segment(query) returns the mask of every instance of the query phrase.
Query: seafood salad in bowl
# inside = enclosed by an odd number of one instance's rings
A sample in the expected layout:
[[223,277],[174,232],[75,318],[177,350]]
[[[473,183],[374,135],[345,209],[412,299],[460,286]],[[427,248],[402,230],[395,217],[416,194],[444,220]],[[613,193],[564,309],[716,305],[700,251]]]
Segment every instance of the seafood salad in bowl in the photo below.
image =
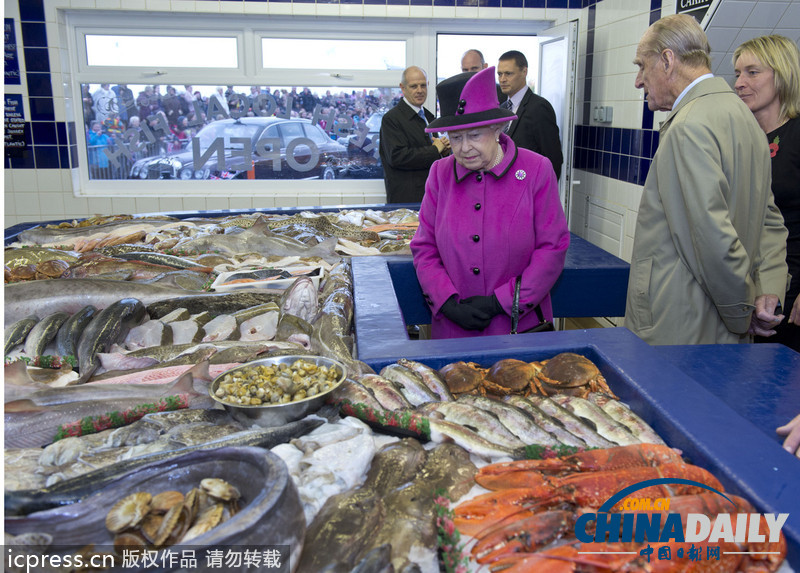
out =
[[209,387],[210,396],[222,405],[238,421],[247,425],[278,426],[301,418],[320,409],[327,396],[346,378],[345,366],[336,360],[318,356],[287,355],[256,360],[240,365],[217,376]]

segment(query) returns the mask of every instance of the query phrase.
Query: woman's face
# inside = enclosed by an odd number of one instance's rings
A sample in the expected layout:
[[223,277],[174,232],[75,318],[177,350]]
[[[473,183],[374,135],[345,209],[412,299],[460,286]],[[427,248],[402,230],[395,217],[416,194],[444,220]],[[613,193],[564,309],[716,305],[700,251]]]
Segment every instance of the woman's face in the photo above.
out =
[[497,131],[494,126],[484,126],[468,129],[448,132],[452,152],[457,162],[467,168],[474,171],[486,169],[491,165],[495,158],[498,146],[497,139]]
[[757,115],[772,110],[777,115],[780,110],[780,102],[774,79],[774,71],[768,66],[762,63],[757,57],[750,53],[744,51],[736,61],[735,66],[736,79],[734,87],[737,94],[753,113]]

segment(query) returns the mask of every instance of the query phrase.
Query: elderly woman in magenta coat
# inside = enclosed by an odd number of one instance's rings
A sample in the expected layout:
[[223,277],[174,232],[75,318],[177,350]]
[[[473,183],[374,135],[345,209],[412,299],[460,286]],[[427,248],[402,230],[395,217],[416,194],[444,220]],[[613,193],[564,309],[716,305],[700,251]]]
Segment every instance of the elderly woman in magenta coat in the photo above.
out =
[[419,282],[432,312],[432,338],[451,338],[511,333],[515,285],[519,278],[519,333],[537,327],[541,318],[552,321],[552,308],[549,292],[562,271],[569,242],[569,232],[559,197],[555,173],[549,159],[526,149],[518,148],[503,131],[508,122],[516,118],[512,111],[499,108],[493,66],[479,72],[459,74],[437,84],[437,92],[442,116],[428,125],[427,132],[448,132],[453,154],[435,162],[431,168],[419,214],[419,228],[410,245]]

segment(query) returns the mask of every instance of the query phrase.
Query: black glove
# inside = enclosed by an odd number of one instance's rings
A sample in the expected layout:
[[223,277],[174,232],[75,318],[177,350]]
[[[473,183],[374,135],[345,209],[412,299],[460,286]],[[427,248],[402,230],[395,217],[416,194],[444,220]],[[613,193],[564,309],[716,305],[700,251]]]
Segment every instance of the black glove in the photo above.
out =
[[474,296],[462,300],[460,304],[467,304],[493,317],[505,312],[504,311],[495,294],[488,296]]
[[465,330],[483,330],[491,323],[492,316],[471,305],[456,302],[456,296],[454,295],[445,302],[441,309],[442,314],[447,318]]

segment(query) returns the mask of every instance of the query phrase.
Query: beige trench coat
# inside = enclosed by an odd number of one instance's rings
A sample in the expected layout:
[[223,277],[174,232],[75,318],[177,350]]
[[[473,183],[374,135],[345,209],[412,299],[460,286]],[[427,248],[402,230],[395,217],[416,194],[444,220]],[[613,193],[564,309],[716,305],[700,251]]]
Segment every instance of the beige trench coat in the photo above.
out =
[[782,302],[789,279],[785,260],[787,232],[771,191],[771,169],[767,140],[752,114],[721,77],[702,80],[687,93],[661,126],[660,142],[644,187],[636,225],[627,297],[625,325],[649,344],[711,344],[749,342],[748,329],[756,295],[777,294]]

